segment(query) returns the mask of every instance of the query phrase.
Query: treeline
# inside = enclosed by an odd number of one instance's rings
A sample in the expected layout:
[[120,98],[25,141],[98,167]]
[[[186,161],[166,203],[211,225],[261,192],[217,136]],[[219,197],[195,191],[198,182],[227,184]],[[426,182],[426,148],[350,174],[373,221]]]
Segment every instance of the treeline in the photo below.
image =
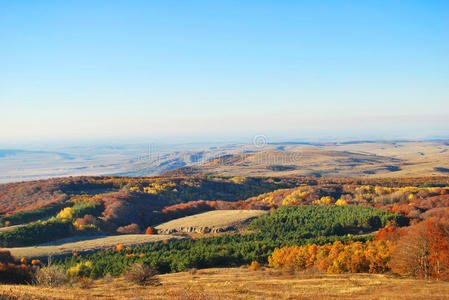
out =
[[0,227],[7,226],[22,224],[34,221],[52,216],[56,214],[60,209],[65,206],[60,204],[58,205],[54,204],[49,206],[27,211],[19,212],[6,216],[0,217]]
[[0,247],[18,247],[34,245],[52,241],[63,238],[69,237],[79,233],[99,229],[92,226],[86,226],[82,227],[73,225],[75,221],[82,216],[89,215],[97,215],[101,213],[103,209],[102,204],[97,202],[80,202],[75,204],[71,207],[67,207],[61,210],[56,217],[53,217],[46,221],[39,221],[7,231],[0,233]]
[[262,216],[256,219],[250,224],[249,228],[263,232],[269,235],[274,239],[280,236],[285,239],[295,240],[299,238],[309,238],[313,237],[362,233],[376,230],[385,226],[388,221],[392,221],[401,226],[408,225],[408,220],[402,216],[371,207],[359,206],[308,206],[283,206],[270,215]]
[[65,220],[60,220],[55,218],[42,222],[38,222],[21,227],[16,228],[13,230],[0,233],[0,247],[19,247],[33,245],[68,237],[74,235],[76,230],[71,221]]

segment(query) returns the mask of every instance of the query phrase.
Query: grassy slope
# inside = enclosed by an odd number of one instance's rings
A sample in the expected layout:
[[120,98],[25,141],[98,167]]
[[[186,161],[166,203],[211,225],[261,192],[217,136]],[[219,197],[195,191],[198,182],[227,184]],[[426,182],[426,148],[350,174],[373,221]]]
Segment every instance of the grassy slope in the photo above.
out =
[[267,270],[252,271],[242,268],[227,268],[223,269],[209,269],[199,270],[194,275],[187,272],[159,275],[161,282],[160,286],[142,288],[126,282],[121,277],[105,283],[102,279],[95,281],[89,289],[82,289],[76,282],[73,287],[47,288],[28,286],[0,285],[0,296],[5,295],[20,297],[24,299],[163,299],[291,299],[435,299],[445,299],[449,293],[449,282],[417,280],[408,278],[401,278],[385,275],[363,274],[342,274],[336,275],[299,273],[292,275],[277,273]]
[[258,210],[216,210],[172,220],[168,222],[156,226],[156,229],[163,232],[165,231],[182,232],[200,230],[205,228],[212,229],[221,229],[225,232],[231,228],[243,227],[249,220],[268,213],[268,211]]

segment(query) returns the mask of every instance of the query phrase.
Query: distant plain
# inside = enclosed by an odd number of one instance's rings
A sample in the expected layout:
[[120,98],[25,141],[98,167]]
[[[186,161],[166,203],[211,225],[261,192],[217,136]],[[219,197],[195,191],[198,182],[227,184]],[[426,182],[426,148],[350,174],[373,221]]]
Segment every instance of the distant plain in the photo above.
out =
[[177,147],[154,147],[146,145],[70,147],[53,150],[34,150],[0,149],[0,183],[41,179],[55,177],[87,175],[114,175],[147,176],[156,175],[179,168],[194,167],[189,172],[214,175],[269,176],[294,175],[337,177],[383,177],[449,175],[449,141],[425,141],[417,142],[399,141],[377,142],[363,141],[365,142],[327,143],[268,143],[263,145],[245,144],[236,144],[185,149]]

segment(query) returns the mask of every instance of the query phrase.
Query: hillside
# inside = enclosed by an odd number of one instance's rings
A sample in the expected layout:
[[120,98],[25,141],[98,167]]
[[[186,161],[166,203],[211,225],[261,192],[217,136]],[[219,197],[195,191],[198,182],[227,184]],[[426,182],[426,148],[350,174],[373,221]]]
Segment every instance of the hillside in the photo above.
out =
[[23,257],[29,259],[36,258],[45,261],[48,257],[57,258],[74,255],[72,254],[83,254],[92,253],[99,250],[112,249],[117,245],[121,244],[125,247],[134,247],[156,242],[181,238],[176,236],[164,235],[154,235],[133,234],[129,235],[107,236],[91,236],[67,238],[62,240],[51,242],[45,244],[28,247],[7,248],[13,256],[22,258]]
[[159,234],[168,234],[176,232],[187,232],[210,233],[215,233],[236,230],[241,228],[251,220],[257,217],[268,213],[268,211],[258,210],[216,210],[176,219],[159,225],[155,227]]
[[378,175],[395,171],[400,170],[404,162],[403,160],[369,154],[361,154],[343,151],[337,151],[317,149],[303,149],[305,150],[291,151],[269,150],[256,153],[230,156],[215,159],[200,166],[180,168],[166,173],[171,175],[176,174],[182,174],[185,172],[190,175],[198,174],[228,176],[306,176],[329,177],[352,177],[369,176],[374,174]]
[[169,299],[177,300],[188,299],[294,299],[358,299],[362,300],[371,299],[418,299],[422,300],[445,299],[449,292],[449,282],[399,278],[387,275],[373,274],[343,274],[331,275],[319,273],[290,273],[274,272],[268,269],[264,270],[252,271],[242,268],[216,268],[187,272],[158,275],[160,286],[143,287],[129,283],[120,278],[107,281],[101,279],[84,286],[77,283],[72,287],[46,288],[27,286],[0,285],[0,297],[5,295],[27,299],[156,299],[164,300]]
[[[84,177],[2,185],[3,208],[11,214],[0,216],[0,222],[10,228],[0,233],[0,297],[7,299],[270,299],[444,299],[449,291],[449,208],[449,177],[438,177],[370,179],[299,177],[215,177],[197,176],[163,177]],[[52,265],[44,263],[52,256]],[[236,164],[233,156],[226,161]]]
[[259,152],[230,155],[225,155],[202,164],[188,167],[183,167],[166,172],[165,174],[185,174],[192,175],[196,174],[234,176],[307,176],[330,177],[369,177],[373,178],[384,177],[429,176],[448,175],[449,149],[448,143],[444,142],[362,142],[358,143],[311,145],[277,145],[274,150],[272,145],[268,145]]

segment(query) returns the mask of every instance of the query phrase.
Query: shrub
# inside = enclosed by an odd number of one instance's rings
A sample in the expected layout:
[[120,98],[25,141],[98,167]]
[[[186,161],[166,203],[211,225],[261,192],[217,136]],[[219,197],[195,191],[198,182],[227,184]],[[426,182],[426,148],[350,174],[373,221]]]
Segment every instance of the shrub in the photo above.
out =
[[255,261],[252,261],[248,268],[250,270],[255,271],[260,269],[261,268],[261,264],[260,266],[259,262]]
[[29,266],[25,265],[26,264],[21,264],[14,259],[11,255],[9,251],[0,251],[0,283],[23,283],[30,282],[31,278],[31,274]]
[[147,235],[157,234],[157,229],[153,227],[148,227],[145,232],[146,236]]
[[140,228],[136,223],[135,225],[134,223],[129,225],[120,227],[117,229],[117,233],[124,234],[140,234],[141,232]]
[[49,266],[37,269],[34,274],[33,279],[33,284],[40,286],[53,287],[57,287],[66,284],[66,273],[63,267],[56,265],[50,265]]
[[153,277],[157,274],[156,270],[152,268],[146,264],[142,263],[137,263],[130,266],[126,274],[125,275],[125,279],[133,283],[144,286],[151,285],[158,285],[159,283],[159,279],[155,277]]
[[46,267],[40,267],[41,263],[35,265],[32,283],[36,285],[50,287],[57,287],[62,285],[66,283],[67,281],[66,273],[65,268],[59,265],[53,265],[51,255],[48,259],[48,263]]
[[68,269],[66,273],[69,278],[82,277],[86,277],[90,275],[90,272],[92,268],[92,263],[89,261],[82,263],[78,263],[78,264]]

